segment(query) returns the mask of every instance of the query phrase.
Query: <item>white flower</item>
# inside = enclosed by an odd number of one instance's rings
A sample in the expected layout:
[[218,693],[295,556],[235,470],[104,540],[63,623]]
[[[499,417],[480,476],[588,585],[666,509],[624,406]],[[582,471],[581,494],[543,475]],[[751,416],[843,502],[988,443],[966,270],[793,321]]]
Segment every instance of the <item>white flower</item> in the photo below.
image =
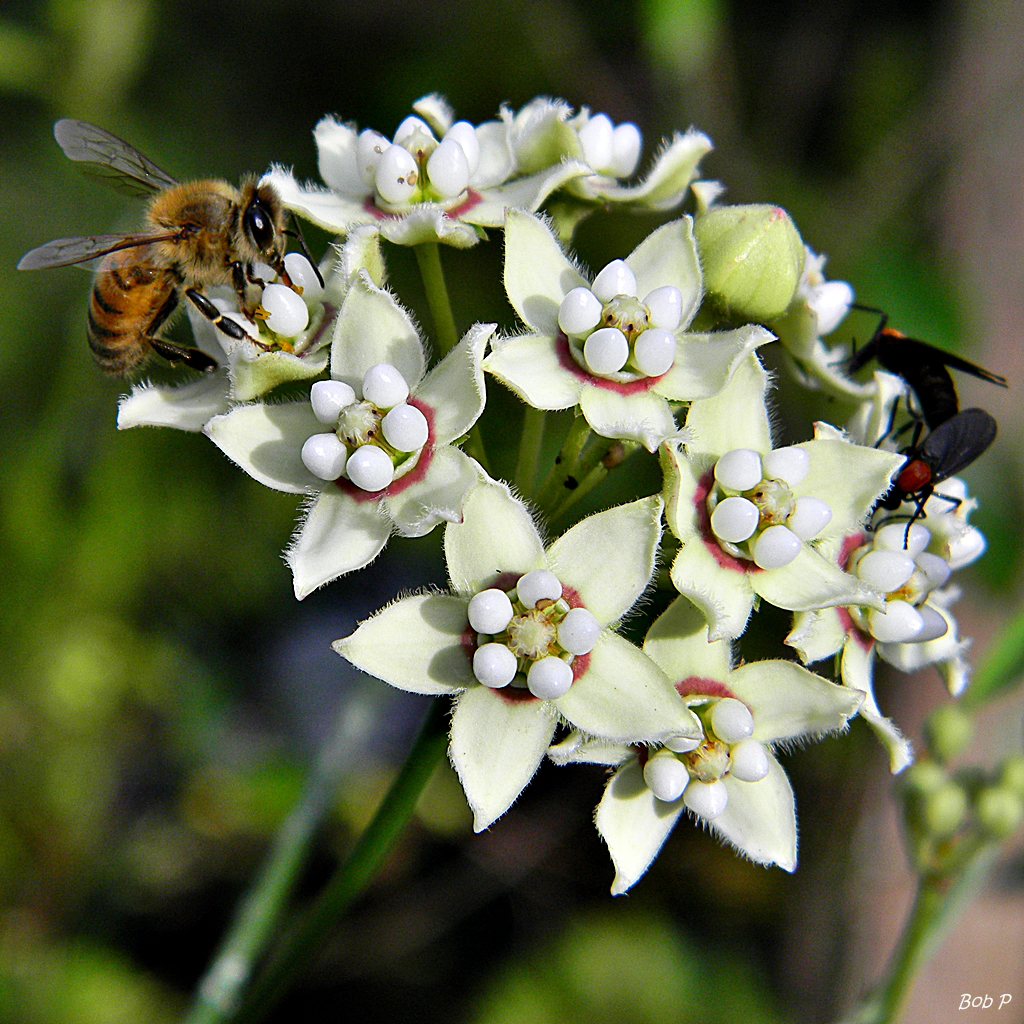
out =
[[574,734],[549,752],[556,762],[589,761],[620,766],[608,784],[597,811],[596,824],[608,847],[616,870],[612,894],[624,893],[645,873],[685,808],[752,861],[794,871],[797,857],[795,802],[787,777],[772,752],[773,745],[818,738],[843,728],[856,712],[862,697],[787,661],[750,662],[732,670],[730,643],[705,639],[706,624],[700,612],[684,598],[678,598],[650,629],[643,650],[675,681],[676,689],[704,723],[699,743],[685,737],[672,738],[656,749],[619,747]]
[[[473,490],[466,501],[463,523],[446,527],[445,547],[452,594],[423,594],[399,600],[360,625],[352,635],[336,642],[334,648],[357,667],[399,688],[412,692],[455,697],[450,754],[474,814],[475,830],[483,830],[507,810],[537,770],[559,722],[623,743],[654,741],[677,735],[698,737],[698,725],[660,668],[612,629],[645,590],[651,578],[660,536],[661,500],[653,496],[591,516],[545,548],[530,515],[504,484],[486,479]],[[585,610],[584,621],[563,625],[576,609]],[[547,676],[555,660],[566,668]],[[533,675],[539,670],[544,677],[536,687]]]
[[[669,402],[688,401],[717,394],[745,355],[773,338],[765,329],[754,325],[708,334],[689,334],[685,330],[701,302],[701,276],[689,217],[657,228],[631,255],[608,266],[592,283],[583,277],[565,255],[551,231],[540,218],[518,211],[510,211],[506,220],[505,283],[510,302],[532,332],[495,342],[483,366],[533,407],[547,411],[579,406],[590,427],[601,436],[641,442],[652,452],[665,439],[678,433]],[[604,331],[621,333],[627,356],[617,368],[591,364],[586,346]],[[646,329],[653,314],[648,301],[674,291],[672,328]],[[613,327],[586,326],[585,319],[565,321],[575,300],[590,296],[589,307],[599,306],[598,323]],[[662,369],[637,355],[637,347],[658,333],[653,359],[661,358],[667,344],[672,361],[662,373],[643,371]],[[630,293],[602,289],[604,275],[612,277],[611,289],[630,289]],[[564,330],[559,316],[573,334]]]
[[329,231],[344,235],[359,225],[374,225],[387,240],[405,245],[437,240],[461,248],[473,246],[482,236],[481,228],[502,226],[506,209],[515,207],[536,210],[553,191],[571,179],[590,173],[583,161],[557,159],[525,174],[515,160],[506,123],[494,120],[475,127],[464,121],[455,121],[453,111],[441,97],[430,94],[412,105],[416,115],[405,119],[392,140],[368,129],[362,132],[329,116],[322,119],[314,132],[318,151],[320,175],[328,188],[299,184],[289,170],[275,167],[266,178],[277,188],[286,206]]
[[[475,325],[449,355],[424,376],[425,357],[421,340],[407,313],[363,271],[347,294],[337,322],[331,353],[331,380],[314,383],[309,401],[239,406],[207,423],[205,432],[234,461],[258,481],[281,491],[310,495],[306,514],[285,556],[293,572],[296,597],[301,598],[332,579],[365,566],[379,554],[393,530],[410,537],[426,535],[439,521],[460,522],[464,498],[477,479],[476,463],[452,444],[472,426],[484,408],[484,390],[479,361],[494,325]],[[386,418],[396,407],[403,422],[391,433]]]
[[[875,590],[849,575],[817,549],[827,539],[848,534],[861,525],[903,461],[899,455],[849,443],[841,432],[825,424],[816,424],[814,440],[773,451],[765,399],[767,375],[753,355],[739,366],[729,383],[717,397],[692,403],[685,425],[690,439],[685,445],[669,440],[661,450],[666,483],[666,517],[671,530],[683,544],[670,570],[674,586],[705,612],[711,639],[740,637],[757,597],[789,610],[806,610],[855,603],[881,608],[882,598]],[[750,532],[744,538],[735,533],[744,517],[731,515],[736,507],[731,501],[723,524],[719,510],[728,498],[754,506]]]

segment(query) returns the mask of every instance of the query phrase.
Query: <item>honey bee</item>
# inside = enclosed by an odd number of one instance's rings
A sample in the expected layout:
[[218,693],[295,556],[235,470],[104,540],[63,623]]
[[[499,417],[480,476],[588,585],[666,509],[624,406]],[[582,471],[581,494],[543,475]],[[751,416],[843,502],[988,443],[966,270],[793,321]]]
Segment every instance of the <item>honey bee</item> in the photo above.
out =
[[28,252],[17,265],[22,270],[67,266],[102,257],[93,280],[87,328],[88,342],[100,368],[109,374],[128,374],[137,369],[152,352],[200,371],[212,369],[217,363],[204,352],[163,339],[159,333],[184,296],[223,332],[237,340],[249,337],[238,322],[223,316],[203,290],[209,286],[233,285],[242,312],[252,320],[257,310],[263,282],[254,275],[253,262],[261,261],[271,266],[285,284],[291,284],[284,267],[285,212],[276,189],[250,176],[236,188],[220,179],[180,183],[123,140],[88,122],[64,119],[55,123],[54,136],[68,158],[121,191],[151,196],[144,229],[138,233],[101,235],[58,239]]

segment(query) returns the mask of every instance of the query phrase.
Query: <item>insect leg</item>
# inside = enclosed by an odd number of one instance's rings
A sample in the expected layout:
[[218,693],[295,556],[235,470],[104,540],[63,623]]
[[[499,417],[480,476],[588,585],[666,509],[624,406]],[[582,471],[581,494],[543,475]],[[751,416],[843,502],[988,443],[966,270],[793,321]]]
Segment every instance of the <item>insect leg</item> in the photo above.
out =
[[195,288],[186,288],[185,294],[195,307],[221,331],[234,339],[239,340],[251,339],[242,326],[235,321],[225,317],[209,298]]

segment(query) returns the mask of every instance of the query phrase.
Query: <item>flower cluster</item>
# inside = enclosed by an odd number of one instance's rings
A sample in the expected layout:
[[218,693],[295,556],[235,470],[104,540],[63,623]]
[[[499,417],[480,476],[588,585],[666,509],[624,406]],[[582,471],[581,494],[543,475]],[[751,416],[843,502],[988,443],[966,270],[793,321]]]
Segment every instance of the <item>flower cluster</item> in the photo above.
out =
[[[595,819],[616,868],[613,892],[624,892],[642,876],[684,811],[757,863],[796,868],[795,801],[777,750],[842,730],[859,713],[886,743],[894,771],[910,763],[910,746],[874,701],[871,672],[875,655],[903,670],[938,664],[954,694],[963,690],[967,669],[953,616],[950,572],[981,554],[985,542],[966,519],[972,504],[958,480],[935,480],[894,511],[888,497],[922,430],[906,380],[882,372],[858,382],[824,341],[853,304],[852,288],[823,278],[824,259],[807,249],[787,213],[773,206],[725,206],[718,184],[696,180],[709,140],[694,130],[670,138],[637,183],[643,142],[636,126],[543,98],[477,126],[460,120],[439,96],[427,96],[390,137],[327,117],[314,130],[323,184],[302,184],[279,166],[266,176],[290,210],[339,236],[319,270],[289,255],[286,288],[269,271],[255,323],[219,297],[221,313],[244,327],[245,339],[230,338],[204,317],[192,318],[198,343],[225,367],[179,387],[136,386],[120,405],[119,426],[161,425],[202,432],[257,482],[304,497],[304,516],[286,552],[297,598],[370,564],[393,534],[422,537],[442,521],[450,590],[404,595],[333,645],[354,666],[402,690],[454,699],[449,753],[480,831],[507,812],[542,763],[598,763],[613,769]],[[497,230],[504,234],[504,290],[521,326],[472,325],[433,357],[412,315],[387,284],[384,244],[473,247]],[[773,430],[773,382],[756,351],[778,339],[794,383],[829,395],[846,428],[819,422],[792,438]],[[635,249],[589,269],[567,247],[582,218],[612,206],[667,216]],[[522,495],[489,473],[485,449],[488,375],[514,393],[525,407],[515,478]],[[801,658],[742,661],[740,646],[761,601],[795,614],[787,643]],[[613,471],[624,487],[546,544],[540,516],[557,524]],[[543,414],[569,410],[573,423],[543,485],[535,483],[545,429],[565,421]],[[640,645],[630,640],[647,606],[661,609]],[[803,667],[833,657],[834,679]],[[894,409],[916,430],[909,446]],[[433,292],[431,313],[447,300]]]

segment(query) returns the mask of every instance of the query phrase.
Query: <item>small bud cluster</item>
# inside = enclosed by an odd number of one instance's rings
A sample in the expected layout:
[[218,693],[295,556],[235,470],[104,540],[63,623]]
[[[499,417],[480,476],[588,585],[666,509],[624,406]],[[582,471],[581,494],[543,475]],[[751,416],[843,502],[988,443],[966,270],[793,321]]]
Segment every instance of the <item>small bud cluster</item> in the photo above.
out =
[[769,770],[768,754],[764,745],[752,738],[755,726],[753,715],[747,705],[732,696],[713,700],[697,711],[705,730],[703,740],[670,740],[648,757],[643,769],[644,780],[655,797],[664,802],[673,802],[682,797],[685,806],[700,817],[710,821],[719,816],[728,805],[728,788],[724,780],[727,776],[739,782],[755,783],[765,778]]
[[565,296],[559,309],[558,324],[569,340],[572,354],[588,371],[598,376],[613,378],[657,377],[667,372],[675,362],[677,342],[674,332],[680,325],[682,314],[682,298],[680,290],[673,286],[663,286],[652,290],[641,300],[637,295],[637,283],[633,272],[623,260],[617,259],[609,263],[597,276],[590,287],[576,287]]
[[534,570],[522,576],[511,591],[493,588],[479,592],[470,600],[468,610],[469,624],[477,634],[473,662],[474,677],[483,685],[496,690],[510,685],[527,688],[533,696],[545,700],[557,699],[569,691],[574,678],[572,664],[574,657],[590,654],[597,642],[601,628],[593,614],[583,607],[571,607],[563,596],[563,587],[555,574],[547,570]]
[[782,568],[794,560],[805,542],[816,538],[832,519],[832,510],[825,501],[811,496],[794,496],[791,489],[803,482],[809,470],[809,457],[805,449],[792,446],[773,450],[762,457],[752,449],[735,449],[720,456],[714,467],[715,485],[706,498],[712,533],[726,552],[736,557],[747,558],[763,569]]
[[361,399],[349,384],[336,380],[317,381],[311,386],[310,399],[315,416],[321,423],[334,427],[331,432],[313,434],[302,444],[301,461],[312,474],[325,481],[334,481],[344,476],[360,489],[371,492],[381,491],[392,484],[398,474],[415,464],[413,458],[427,444],[430,426],[423,411],[408,402],[410,390],[400,371],[390,364],[382,363],[371,367],[362,378]]

